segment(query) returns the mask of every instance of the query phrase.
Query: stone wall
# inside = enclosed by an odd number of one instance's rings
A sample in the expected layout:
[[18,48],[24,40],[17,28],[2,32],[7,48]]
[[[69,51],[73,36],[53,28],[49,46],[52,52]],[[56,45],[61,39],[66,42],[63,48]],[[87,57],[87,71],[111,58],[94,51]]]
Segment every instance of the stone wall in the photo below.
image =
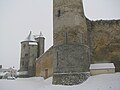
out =
[[53,78],[53,82],[51,83],[58,85],[56,84],[61,85],[59,84],[64,85],[74,85],[82,83],[87,79],[88,79],[88,78],[90,75],[90,73],[80,72],[82,73],[54,73]]
[[38,47],[37,45],[29,45],[29,57],[30,55],[28,66],[28,76],[33,77],[31,76],[35,76],[35,69],[36,67],[35,62],[37,57],[37,53]]
[[29,57],[29,43],[27,42],[21,42],[21,51],[20,64],[20,71],[28,71],[28,67]]
[[68,44],[70,45],[65,44],[67,45],[62,45],[55,47],[55,53],[54,58],[55,56],[54,65],[54,73],[65,73],[80,72],[85,72],[89,71],[89,64],[90,66],[89,57],[90,59],[89,54],[89,47],[88,47],[85,45],[74,45],[70,44],[72,45]]
[[[53,75],[53,67],[54,53],[54,49],[52,46],[50,49],[46,51],[43,55],[38,58],[36,62],[36,76],[40,76],[45,78],[45,79]],[[48,72],[45,72],[45,70],[48,70]],[[45,75],[45,73],[48,73],[48,75]]]
[[86,74],[80,73],[83,72],[88,72],[89,70],[90,63],[89,59],[90,57],[89,48],[88,46],[83,44],[84,45],[80,44],[82,45],[77,44],[79,45],[70,44],[66,44],[64,45],[56,46],[55,48],[55,52],[53,66],[54,66],[53,69],[54,73],[53,78],[53,84],[57,84],[70,85],[74,85],[80,83],[81,83],[87,79]]
[[[105,62],[114,62],[114,63],[116,67],[116,71],[120,71],[120,20],[107,20],[91,21],[87,20],[88,22],[87,21],[89,36],[89,45],[91,49],[92,55],[91,54],[92,58],[92,63]],[[118,64],[119,62],[119,66]]]
[[93,76],[94,75],[107,74],[111,74],[115,73],[115,68],[110,68],[106,69],[92,69],[90,70],[90,74]]

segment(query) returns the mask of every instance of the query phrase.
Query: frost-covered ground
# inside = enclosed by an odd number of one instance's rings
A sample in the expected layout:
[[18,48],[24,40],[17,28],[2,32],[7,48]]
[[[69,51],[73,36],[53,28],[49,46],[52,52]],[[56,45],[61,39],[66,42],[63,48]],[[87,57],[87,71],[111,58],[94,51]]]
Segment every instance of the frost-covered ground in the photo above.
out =
[[44,78],[39,77],[27,78],[21,79],[19,78],[15,80],[0,80],[0,90],[120,90],[120,73],[116,73],[114,74],[109,74],[103,75],[91,76],[87,81],[82,84],[70,86],[54,85],[52,85],[52,78],[50,78],[46,80],[42,79]]

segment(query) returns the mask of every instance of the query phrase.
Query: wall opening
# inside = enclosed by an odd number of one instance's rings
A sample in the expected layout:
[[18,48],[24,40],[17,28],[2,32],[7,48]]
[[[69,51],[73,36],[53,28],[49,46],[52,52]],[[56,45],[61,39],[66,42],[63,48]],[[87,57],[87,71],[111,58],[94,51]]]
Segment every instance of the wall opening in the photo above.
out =
[[45,78],[44,76],[45,79],[48,78],[48,69],[45,69]]

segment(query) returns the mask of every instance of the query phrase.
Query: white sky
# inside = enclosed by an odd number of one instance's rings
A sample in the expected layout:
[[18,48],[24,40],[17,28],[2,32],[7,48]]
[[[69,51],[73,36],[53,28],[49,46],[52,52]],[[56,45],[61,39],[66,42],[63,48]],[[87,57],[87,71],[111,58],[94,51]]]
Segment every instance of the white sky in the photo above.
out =
[[[41,31],[46,39],[45,46],[46,44],[45,48],[46,50],[51,46],[53,41],[52,38],[52,29],[53,31],[52,24],[52,0],[0,0],[0,64],[2,64],[4,69],[5,68],[6,68],[14,66],[18,69],[19,68],[20,56],[20,52],[21,46],[20,42],[26,38],[30,31],[32,31],[33,34],[39,34],[40,32]],[[84,5],[85,13],[86,17],[92,20],[105,19],[120,19],[120,0],[82,0],[84,1]]]

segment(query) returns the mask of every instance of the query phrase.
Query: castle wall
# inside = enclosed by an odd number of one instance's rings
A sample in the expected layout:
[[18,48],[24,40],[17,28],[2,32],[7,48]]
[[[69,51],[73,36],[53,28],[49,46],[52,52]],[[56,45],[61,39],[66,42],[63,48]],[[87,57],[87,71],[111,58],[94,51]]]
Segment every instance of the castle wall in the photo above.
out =
[[83,72],[88,72],[89,70],[89,63],[90,65],[89,59],[90,55],[89,54],[89,48],[88,46],[80,45],[74,45],[70,44],[72,45],[68,44],[70,45],[63,45],[55,47],[55,54],[54,69],[54,73],[71,73],[80,72],[78,73]]
[[89,28],[88,29],[90,36],[89,34],[90,39],[89,37],[90,43],[89,41],[90,45],[92,54],[92,63],[101,62],[114,62],[114,63],[116,67],[116,71],[120,71],[120,60],[119,62],[120,58],[120,20],[101,20],[97,21],[92,21],[88,23]]
[[40,76],[45,78],[45,79],[53,75],[53,68],[54,54],[54,48],[52,47],[41,56],[37,59],[36,64],[36,76]]
[[38,47],[37,45],[31,45],[29,46],[29,50],[30,56],[28,66],[28,75],[31,76],[35,76],[36,68],[35,62],[37,57],[37,53]]

